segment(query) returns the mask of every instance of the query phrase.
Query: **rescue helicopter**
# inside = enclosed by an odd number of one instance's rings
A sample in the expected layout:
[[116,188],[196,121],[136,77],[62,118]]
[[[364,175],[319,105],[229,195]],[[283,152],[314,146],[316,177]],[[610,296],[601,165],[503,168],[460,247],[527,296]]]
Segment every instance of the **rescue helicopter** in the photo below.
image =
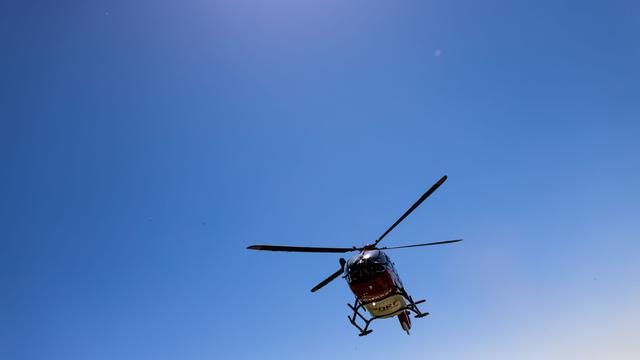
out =
[[[353,313],[348,318],[351,324],[357,328],[361,337],[371,333],[370,325],[374,320],[388,318],[397,317],[402,328],[408,335],[411,328],[410,314],[414,314],[416,318],[422,318],[430,314],[419,310],[418,305],[425,302],[424,299],[415,301],[407,292],[395,268],[394,264],[385,252],[387,250],[455,243],[463,240],[459,239],[409,245],[385,247],[378,246],[385,237],[426,199],[446,181],[446,175],[441,178],[430,188],[392,225],[374,242],[360,247],[312,247],[269,245],[251,245],[246,249],[254,250],[296,252],[327,253],[339,253],[358,252],[348,260],[339,258],[340,269],[311,289],[311,292],[315,292],[340,276],[346,279],[348,285],[355,296],[354,304],[347,304]],[[371,316],[366,316],[367,311]]]

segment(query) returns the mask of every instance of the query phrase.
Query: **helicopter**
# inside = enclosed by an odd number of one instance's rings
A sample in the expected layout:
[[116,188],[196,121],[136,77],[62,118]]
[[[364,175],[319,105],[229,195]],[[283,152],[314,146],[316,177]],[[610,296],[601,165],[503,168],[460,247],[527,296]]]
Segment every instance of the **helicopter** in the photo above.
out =
[[[347,282],[349,287],[355,296],[354,304],[347,304],[353,313],[348,318],[351,324],[359,330],[359,336],[364,336],[371,333],[370,325],[374,320],[397,317],[403,330],[410,335],[411,323],[410,315],[414,314],[416,318],[422,318],[430,314],[420,310],[417,305],[424,303],[424,299],[415,301],[406,291],[392,261],[384,251],[388,250],[454,243],[462,241],[462,239],[389,247],[378,247],[379,243],[402,221],[447,180],[446,175],[441,178],[418,199],[409,209],[374,242],[360,247],[312,247],[269,245],[251,245],[246,248],[251,250],[297,252],[326,253],[338,253],[359,252],[348,260],[339,258],[340,269],[312,288],[310,292],[315,292],[341,275]],[[365,316],[367,311],[371,316]]]

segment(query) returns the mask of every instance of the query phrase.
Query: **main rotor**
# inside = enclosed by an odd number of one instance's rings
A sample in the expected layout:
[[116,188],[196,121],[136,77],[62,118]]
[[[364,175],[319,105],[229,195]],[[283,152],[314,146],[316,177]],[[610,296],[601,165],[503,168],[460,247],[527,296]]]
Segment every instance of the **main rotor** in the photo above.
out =
[[[290,246],[268,245],[251,245],[246,249],[255,250],[274,251],[297,252],[335,253],[344,253],[356,251],[379,250],[387,250],[405,248],[426,246],[453,243],[461,241],[463,239],[450,240],[418,244],[390,247],[378,247],[378,244],[401,222],[429,197],[435,191],[448,179],[446,175],[441,178],[432,186],[398,219],[374,242],[361,247],[351,246],[353,247],[310,247]],[[344,272],[344,267],[346,263],[345,259],[341,258],[339,260],[341,268],[326,279],[314,287],[311,291],[314,292],[330,282]]]

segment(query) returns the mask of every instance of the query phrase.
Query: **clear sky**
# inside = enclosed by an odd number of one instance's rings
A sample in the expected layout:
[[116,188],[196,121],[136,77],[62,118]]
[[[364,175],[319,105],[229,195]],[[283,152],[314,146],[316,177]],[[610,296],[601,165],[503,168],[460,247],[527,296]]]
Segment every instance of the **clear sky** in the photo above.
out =
[[[7,1],[0,5],[1,68],[0,97],[0,198],[0,358],[13,360],[314,359],[397,358],[430,359],[638,359],[640,323],[640,7],[637,1],[445,1],[281,0],[267,1],[63,1]],[[336,254],[251,253],[244,248],[253,243],[330,246],[362,245],[376,238],[444,173],[450,179],[384,241],[386,246],[464,238],[462,243],[437,247],[399,250],[390,253],[407,288],[415,298],[427,298],[428,318],[414,321],[412,336],[405,335],[395,319],[378,322],[370,336],[360,339],[346,319],[352,295],[341,279],[312,295],[308,290],[339,267]]]

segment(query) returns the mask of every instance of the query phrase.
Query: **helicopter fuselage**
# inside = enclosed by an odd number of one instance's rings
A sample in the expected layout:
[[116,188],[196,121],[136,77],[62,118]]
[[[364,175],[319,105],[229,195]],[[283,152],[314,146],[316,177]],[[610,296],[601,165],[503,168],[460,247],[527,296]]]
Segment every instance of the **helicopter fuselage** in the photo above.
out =
[[410,327],[410,321],[406,309],[405,298],[398,291],[404,289],[393,263],[387,255],[382,250],[365,250],[349,259],[346,264],[345,277],[352,292],[372,316],[380,318],[386,318],[398,315],[402,326],[407,332]]

